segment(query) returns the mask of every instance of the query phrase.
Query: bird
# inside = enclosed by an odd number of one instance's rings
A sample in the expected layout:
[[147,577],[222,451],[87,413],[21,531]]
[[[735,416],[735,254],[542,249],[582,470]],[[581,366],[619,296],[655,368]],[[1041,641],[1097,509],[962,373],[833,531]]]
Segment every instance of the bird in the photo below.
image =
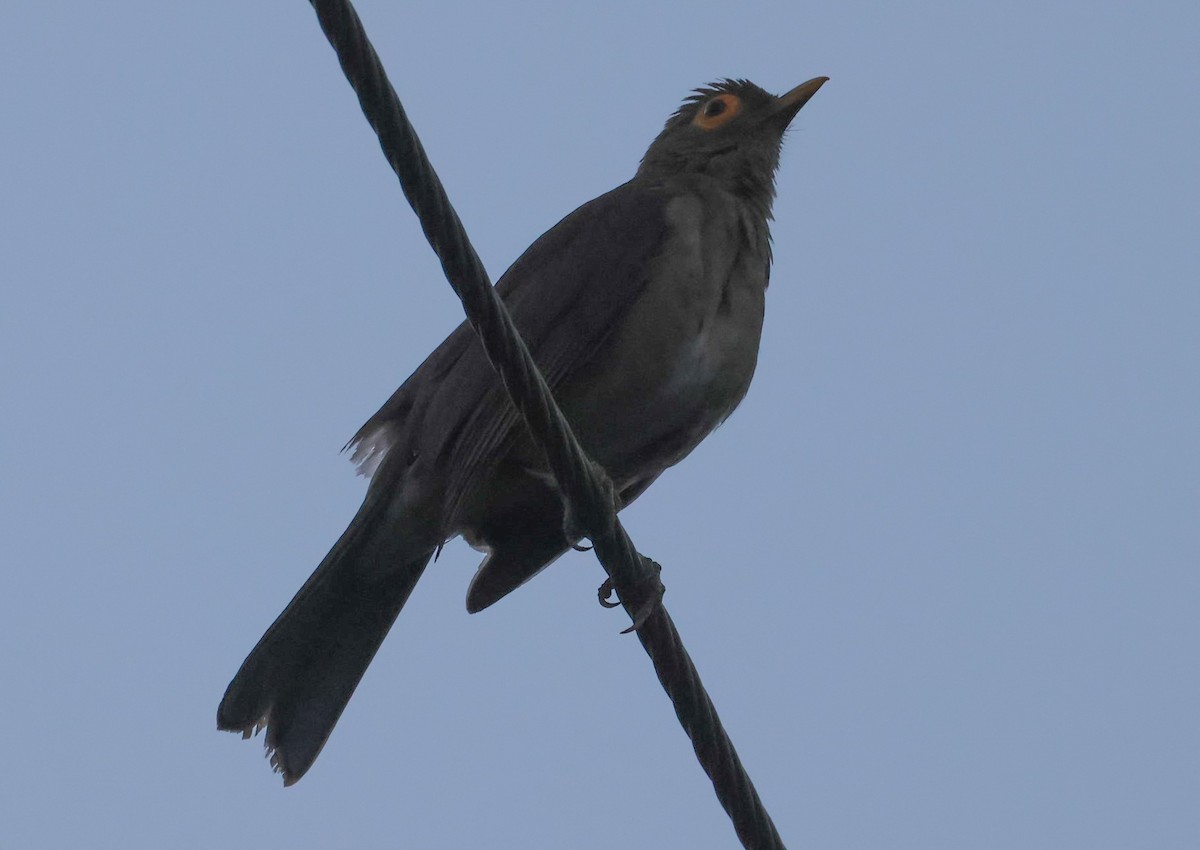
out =
[[[797,114],[828,78],[818,76],[777,97],[745,79],[723,79],[692,91],[654,139],[631,180],[577,208],[535,241],[503,275],[495,286],[581,444],[612,482],[618,510],[630,504],[667,469],[680,461],[733,412],[747,393],[756,367],[772,256],[770,229],[777,171],[784,134]],[[466,321],[439,345],[345,446],[369,482],[363,503],[340,538],[252,650],[230,683],[218,708],[217,728],[250,737],[263,729],[272,766],[289,786],[308,772],[424,570],[446,541],[460,536],[486,554],[467,590],[467,610],[473,614],[493,604],[580,543],[564,520],[564,503],[541,450],[535,445]]]

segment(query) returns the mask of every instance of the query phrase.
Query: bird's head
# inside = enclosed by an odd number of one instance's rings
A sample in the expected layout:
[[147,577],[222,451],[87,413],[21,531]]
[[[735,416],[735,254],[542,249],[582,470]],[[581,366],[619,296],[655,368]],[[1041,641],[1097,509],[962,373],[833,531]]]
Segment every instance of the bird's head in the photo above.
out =
[[819,76],[802,84],[781,96],[774,96],[750,81],[727,79],[695,91],[668,121],[643,158],[638,174],[639,178],[661,180],[690,173],[705,174],[722,182],[728,189],[768,214],[774,194],[774,177],[783,136],[793,118],[828,78]]

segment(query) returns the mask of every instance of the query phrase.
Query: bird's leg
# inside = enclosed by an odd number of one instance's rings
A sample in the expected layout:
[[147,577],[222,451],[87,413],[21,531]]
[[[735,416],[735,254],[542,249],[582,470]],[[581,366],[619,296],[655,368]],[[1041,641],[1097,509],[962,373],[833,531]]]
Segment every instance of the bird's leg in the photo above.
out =
[[621,505],[615,489],[605,470],[596,461],[589,461],[593,479],[601,489],[601,499],[610,512],[604,517],[590,517],[593,521],[589,523],[577,515],[570,500],[563,496],[563,532],[566,539],[576,551],[589,551],[593,546],[580,546],[578,541],[598,532],[602,532],[604,528],[610,528],[612,521]]
[[[610,530],[616,515],[624,503],[604,469],[592,460],[593,479],[602,489],[604,502],[611,506],[611,513],[602,517],[587,517],[594,522],[584,522],[575,512],[569,499],[563,498],[563,532],[573,549],[586,552],[594,546],[581,546],[578,541],[585,537]],[[621,633],[625,634],[640,628],[658,608],[665,593],[665,587],[660,580],[661,566],[651,559],[639,554],[648,577],[625,589],[633,613],[633,624]],[[605,580],[597,591],[601,606],[611,608],[621,606],[624,601],[608,601],[617,590],[610,576]]]

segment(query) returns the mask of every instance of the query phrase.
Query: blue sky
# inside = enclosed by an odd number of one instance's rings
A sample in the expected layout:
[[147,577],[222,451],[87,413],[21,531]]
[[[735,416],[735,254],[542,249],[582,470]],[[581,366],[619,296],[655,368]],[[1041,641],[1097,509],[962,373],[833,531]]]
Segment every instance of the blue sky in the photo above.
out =
[[[759,372],[733,419],[622,516],[638,546],[663,564],[670,608],[743,757],[790,847],[1193,848],[1200,843],[1200,685],[1197,674],[1200,526],[1200,120],[1196,6],[1180,3],[690,4],[613,2],[597,7],[444,2],[424,9],[363,1],[359,11],[492,276],[567,211],[630,177],[647,145],[690,89],[722,76],[745,76],[778,93],[817,74],[833,78],[802,112],[784,147],[775,212],[775,261]],[[352,517],[365,486],[337,449],[462,317],[306,4],[15,4],[6,6],[0,37],[0,393],[0,527],[6,545],[0,611],[0,847],[732,847],[735,838],[622,616],[594,603],[602,572],[590,554],[572,555],[493,609],[468,617],[462,599],[479,556],[458,541],[426,575],[310,775],[285,792],[253,743],[215,732],[215,706],[240,661]]]

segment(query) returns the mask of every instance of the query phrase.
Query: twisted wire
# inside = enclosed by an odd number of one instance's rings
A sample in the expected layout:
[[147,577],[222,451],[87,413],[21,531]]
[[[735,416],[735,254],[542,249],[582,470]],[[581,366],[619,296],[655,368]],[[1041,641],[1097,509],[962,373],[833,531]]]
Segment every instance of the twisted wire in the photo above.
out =
[[536,442],[543,448],[567,505],[568,516],[575,529],[589,538],[627,613],[638,626],[636,632],[717,795],[744,848],[785,848],[725,730],[673,623],[662,604],[657,565],[639,554],[616,516],[612,485],[599,467],[582,450],[494,288],[416,134],[349,0],[311,0],[321,25],[401,186],[486,352]]

